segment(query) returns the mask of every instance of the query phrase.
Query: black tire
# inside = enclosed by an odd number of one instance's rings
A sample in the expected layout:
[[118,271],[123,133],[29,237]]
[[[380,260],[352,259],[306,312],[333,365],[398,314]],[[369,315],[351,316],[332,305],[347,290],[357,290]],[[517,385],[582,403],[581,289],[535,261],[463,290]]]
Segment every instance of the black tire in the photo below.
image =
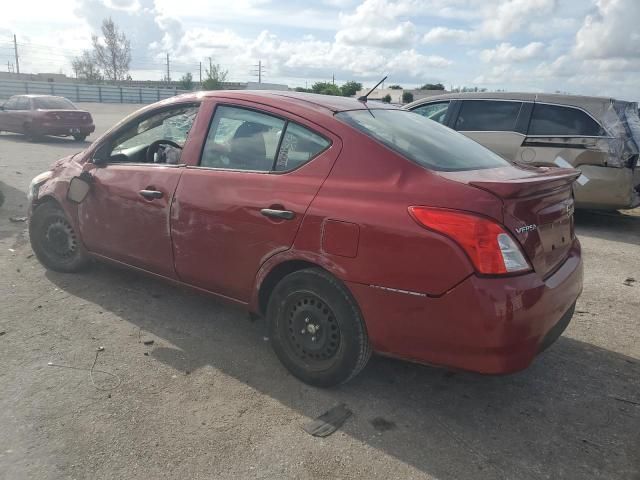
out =
[[45,267],[51,270],[68,273],[80,271],[88,265],[89,257],[74,229],[61,208],[53,202],[47,202],[36,207],[30,218],[29,233],[32,249],[39,260]]
[[366,365],[371,355],[371,350],[364,322],[358,306],[345,286],[337,279],[323,270],[311,268],[298,271],[288,275],[277,284],[269,300],[267,311],[267,319],[272,347],[280,360],[291,373],[304,382],[318,387],[328,387],[346,382],[358,374]]
[[86,134],[74,134],[73,136],[74,140],[78,141],[82,141],[86,140],[87,136]]

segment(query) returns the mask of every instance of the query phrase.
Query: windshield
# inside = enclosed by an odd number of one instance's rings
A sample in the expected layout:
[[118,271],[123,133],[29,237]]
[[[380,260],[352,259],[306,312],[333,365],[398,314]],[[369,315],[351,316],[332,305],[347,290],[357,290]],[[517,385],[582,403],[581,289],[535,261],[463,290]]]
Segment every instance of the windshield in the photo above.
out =
[[483,169],[507,166],[509,162],[469,138],[418,114],[401,110],[372,110],[342,111],[335,116],[409,159],[429,169],[443,171],[453,171]]
[[65,110],[74,110],[76,109],[75,105],[65,98],[59,97],[43,97],[39,98],[34,98],[34,105],[35,109],[50,110],[62,109]]

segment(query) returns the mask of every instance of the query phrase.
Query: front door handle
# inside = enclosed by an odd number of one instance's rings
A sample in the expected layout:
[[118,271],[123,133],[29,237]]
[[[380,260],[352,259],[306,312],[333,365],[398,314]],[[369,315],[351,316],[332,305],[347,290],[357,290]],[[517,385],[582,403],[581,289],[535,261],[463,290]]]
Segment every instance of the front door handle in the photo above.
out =
[[295,213],[291,211],[286,210],[276,209],[265,208],[260,210],[261,214],[265,216],[279,219],[290,220],[294,219]]
[[163,193],[161,191],[153,190],[140,190],[139,193],[142,196],[147,199],[159,199],[163,197]]

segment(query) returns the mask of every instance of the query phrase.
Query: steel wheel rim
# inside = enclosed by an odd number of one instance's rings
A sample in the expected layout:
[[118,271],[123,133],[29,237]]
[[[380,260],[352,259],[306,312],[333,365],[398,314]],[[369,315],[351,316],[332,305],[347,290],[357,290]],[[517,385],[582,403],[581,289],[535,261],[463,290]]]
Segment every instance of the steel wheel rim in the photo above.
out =
[[76,234],[69,222],[64,219],[57,218],[47,224],[44,235],[44,246],[47,253],[56,258],[63,260],[68,260],[76,254],[78,247],[78,243]]
[[312,368],[317,369],[325,368],[330,365],[341,347],[341,331],[336,318],[331,308],[320,298],[312,292],[296,292],[286,299],[283,311],[285,320],[281,323],[281,331],[288,352],[297,360],[303,362]]

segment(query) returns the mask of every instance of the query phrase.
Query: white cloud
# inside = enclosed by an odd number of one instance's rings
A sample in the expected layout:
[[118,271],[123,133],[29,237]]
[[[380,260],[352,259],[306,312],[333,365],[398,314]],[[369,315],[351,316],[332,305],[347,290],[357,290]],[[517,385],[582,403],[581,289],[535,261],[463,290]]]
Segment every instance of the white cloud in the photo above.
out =
[[519,48],[508,43],[502,43],[498,45],[493,49],[486,49],[481,51],[480,57],[483,62],[490,63],[510,63],[527,61],[541,56],[544,51],[544,44],[540,42],[532,42],[523,47]]
[[367,45],[379,47],[399,47],[412,45],[416,38],[416,29],[414,24],[407,20],[400,20],[400,18],[412,12],[413,1],[409,0],[393,2],[388,0],[364,0],[352,14],[340,14],[340,27],[335,36],[337,42],[349,45]]
[[436,27],[429,30],[423,37],[423,43],[445,43],[450,42],[462,44],[466,44],[474,42],[478,35],[475,32],[458,29],[454,29],[443,27]]
[[640,57],[640,0],[599,0],[596,2],[597,8],[597,13],[586,17],[582,26],[576,35],[575,55],[582,58],[609,58]]

